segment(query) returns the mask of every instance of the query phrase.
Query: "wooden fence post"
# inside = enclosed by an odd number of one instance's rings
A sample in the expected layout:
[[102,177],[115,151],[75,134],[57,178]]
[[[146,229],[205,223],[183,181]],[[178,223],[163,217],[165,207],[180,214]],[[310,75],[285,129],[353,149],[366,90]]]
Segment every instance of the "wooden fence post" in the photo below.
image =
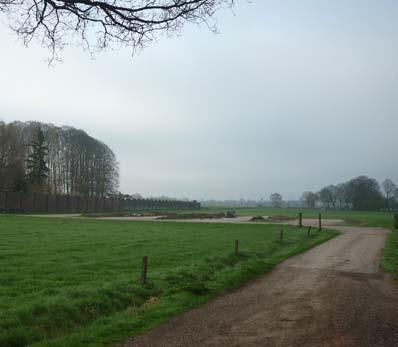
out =
[[299,227],[301,228],[303,226],[302,223],[302,212],[300,212],[299,215]]
[[141,285],[145,285],[147,280],[147,273],[148,261],[148,257],[146,256],[145,255],[142,259],[142,263],[141,274],[140,281]]
[[283,228],[280,232],[280,241],[282,244],[283,240],[284,232]]
[[238,255],[239,247],[239,241],[237,240],[235,240],[234,245],[234,251],[235,255]]
[[319,231],[323,230],[322,229],[322,216],[323,215],[319,214]]
[[308,231],[307,236],[310,237],[311,233],[311,227],[312,229],[311,225],[308,229]]

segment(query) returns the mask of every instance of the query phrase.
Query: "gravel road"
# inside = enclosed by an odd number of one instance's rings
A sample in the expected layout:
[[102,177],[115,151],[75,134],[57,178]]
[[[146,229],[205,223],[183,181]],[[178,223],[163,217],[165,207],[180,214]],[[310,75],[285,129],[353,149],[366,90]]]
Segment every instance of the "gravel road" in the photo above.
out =
[[333,228],[344,232],[342,235],[282,263],[271,272],[233,292],[222,296],[194,310],[188,312],[151,331],[129,340],[123,345],[128,346],[314,346],[398,346],[398,288],[391,285],[388,277],[379,271],[379,259],[388,230],[380,228],[370,228],[337,226]]
[[[287,221],[256,222],[250,221],[254,216],[241,216],[234,218],[214,218],[186,219],[180,219],[174,220],[170,219],[166,220],[160,219],[158,218],[162,216],[148,216],[138,217],[127,216],[123,217],[100,217],[94,219],[107,220],[130,221],[150,221],[163,222],[204,223],[212,223],[253,224],[283,224],[298,225],[298,219],[287,220]],[[322,219],[322,226],[329,226],[342,225],[345,223],[344,220],[336,219]],[[305,225],[317,227],[318,225],[318,219],[309,218],[307,219],[303,219],[303,224]],[[265,218],[268,216],[264,216]]]

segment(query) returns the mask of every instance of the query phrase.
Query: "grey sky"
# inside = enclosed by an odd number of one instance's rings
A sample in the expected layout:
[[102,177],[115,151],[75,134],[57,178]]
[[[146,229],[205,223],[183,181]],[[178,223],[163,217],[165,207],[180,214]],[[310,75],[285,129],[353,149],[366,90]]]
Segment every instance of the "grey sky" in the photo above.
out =
[[296,198],[305,190],[316,190],[326,184],[340,182],[364,173],[380,180],[389,177],[398,182],[396,158],[398,138],[398,3],[394,1],[319,1],[271,1],[257,0],[251,3],[241,0],[233,11],[224,11],[217,15],[220,34],[215,35],[206,28],[188,25],[180,37],[163,38],[131,59],[129,51],[123,50],[96,55],[95,60],[77,48],[68,48],[62,53],[65,62],[49,69],[44,60],[49,52],[35,45],[26,49],[4,25],[0,29],[1,50],[0,119],[7,121],[22,120],[36,120],[81,128],[91,135],[104,141],[116,152],[120,163],[122,192],[197,198],[254,198],[267,197],[276,190],[286,198]]

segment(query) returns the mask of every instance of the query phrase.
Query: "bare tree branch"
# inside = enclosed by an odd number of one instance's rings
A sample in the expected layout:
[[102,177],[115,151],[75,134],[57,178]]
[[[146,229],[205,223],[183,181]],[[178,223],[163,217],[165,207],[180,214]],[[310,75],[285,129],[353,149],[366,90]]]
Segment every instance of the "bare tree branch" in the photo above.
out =
[[51,50],[52,59],[57,58],[57,53],[67,44],[79,44],[91,51],[124,46],[130,47],[134,50],[145,46],[155,39],[156,35],[162,33],[171,34],[179,31],[183,26],[185,22],[206,23],[212,31],[216,28],[209,23],[215,12],[222,7],[230,7],[234,4],[234,0],[0,0],[0,11],[7,14],[12,29],[28,44],[34,37]]

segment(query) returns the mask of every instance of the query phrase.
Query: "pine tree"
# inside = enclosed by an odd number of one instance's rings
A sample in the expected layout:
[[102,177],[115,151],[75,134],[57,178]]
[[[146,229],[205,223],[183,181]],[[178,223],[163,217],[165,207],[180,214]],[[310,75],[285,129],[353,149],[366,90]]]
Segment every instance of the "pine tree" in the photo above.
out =
[[30,186],[32,191],[36,193],[41,193],[45,190],[45,186],[48,176],[49,169],[46,161],[48,154],[48,148],[45,143],[45,139],[44,134],[41,128],[42,127],[38,127],[36,137],[29,145],[29,153],[27,161],[27,180]]

